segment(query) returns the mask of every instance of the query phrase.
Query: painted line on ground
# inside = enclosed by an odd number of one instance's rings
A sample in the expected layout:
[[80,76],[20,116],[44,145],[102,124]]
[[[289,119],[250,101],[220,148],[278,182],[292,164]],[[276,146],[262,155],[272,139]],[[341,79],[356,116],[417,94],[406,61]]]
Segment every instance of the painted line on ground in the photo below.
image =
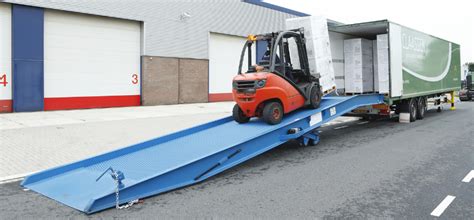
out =
[[438,217],[442,215],[445,210],[453,201],[456,197],[454,196],[449,195],[444,198],[444,199],[431,213],[432,216]]
[[369,121],[364,121],[362,122],[356,123],[360,125],[369,123]]
[[333,129],[336,130],[341,129],[349,127],[350,126],[345,125],[344,126],[336,127]]
[[464,182],[469,183],[474,177],[474,170],[472,170],[463,178],[462,182]]

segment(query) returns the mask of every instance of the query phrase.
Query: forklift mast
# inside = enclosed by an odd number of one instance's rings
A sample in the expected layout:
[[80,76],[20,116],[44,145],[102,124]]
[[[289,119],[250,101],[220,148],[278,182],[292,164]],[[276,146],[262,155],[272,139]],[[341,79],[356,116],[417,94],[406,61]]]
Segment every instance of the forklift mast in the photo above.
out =
[[[252,45],[257,41],[267,41],[268,48],[266,54],[270,53],[267,61],[262,61],[260,64],[268,71],[279,74],[281,76],[287,76],[287,68],[292,66],[292,62],[290,57],[290,53],[288,39],[290,38],[294,38],[298,51],[300,67],[308,81],[312,77],[310,73],[303,28],[299,29],[295,29],[286,31],[268,33],[254,36],[250,35],[242,50],[238,72],[238,74],[242,74],[242,69],[244,58],[246,53],[248,54],[247,58],[248,73],[256,71],[253,65],[252,52]],[[277,57],[279,53],[281,57]]]
[[[289,46],[288,39],[294,38],[297,48],[300,66],[300,67],[309,82],[311,77],[309,67],[305,41],[303,29],[294,29],[296,30],[283,31],[278,33],[277,37],[272,39],[271,50],[271,60],[269,66],[269,71],[279,73],[280,75],[287,76],[287,67],[291,67],[292,63],[290,56]],[[278,63],[276,59],[278,53],[282,55]],[[280,70],[275,69],[281,66]]]

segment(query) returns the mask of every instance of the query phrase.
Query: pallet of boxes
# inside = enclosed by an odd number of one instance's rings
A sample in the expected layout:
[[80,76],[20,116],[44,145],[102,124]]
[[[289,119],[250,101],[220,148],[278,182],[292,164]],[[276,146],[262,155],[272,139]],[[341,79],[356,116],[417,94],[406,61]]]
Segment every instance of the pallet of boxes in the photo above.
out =
[[349,95],[371,93],[377,92],[378,93],[385,94],[389,92],[389,77],[388,54],[388,45],[387,34],[380,35],[377,35],[377,40],[371,40],[362,38],[344,39],[344,79],[345,93]]
[[[303,28],[306,42],[306,47],[310,72],[314,76],[319,77],[321,87],[324,94],[328,94],[336,90],[335,76],[333,67],[327,22],[326,18],[319,16],[307,16],[309,17],[292,18],[286,20],[286,30],[289,30]],[[290,57],[293,62],[297,60],[295,56],[297,50],[296,45],[289,43]]]

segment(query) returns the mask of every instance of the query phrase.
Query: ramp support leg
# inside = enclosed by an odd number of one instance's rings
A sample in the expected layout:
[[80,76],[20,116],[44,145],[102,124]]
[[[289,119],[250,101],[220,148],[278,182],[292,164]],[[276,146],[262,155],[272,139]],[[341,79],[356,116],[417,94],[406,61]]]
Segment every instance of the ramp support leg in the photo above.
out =
[[318,130],[314,130],[312,131],[307,133],[303,135],[302,136],[300,142],[303,146],[314,146],[318,144],[320,140],[319,133],[319,131]]

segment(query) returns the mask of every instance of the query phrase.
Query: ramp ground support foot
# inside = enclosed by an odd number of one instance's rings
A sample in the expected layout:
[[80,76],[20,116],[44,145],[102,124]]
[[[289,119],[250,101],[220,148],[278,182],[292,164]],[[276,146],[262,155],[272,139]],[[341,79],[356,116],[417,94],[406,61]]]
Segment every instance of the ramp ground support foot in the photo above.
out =
[[319,132],[318,130],[314,130],[312,131],[307,133],[303,135],[302,136],[300,139],[300,143],[304,146],[313,146],[317,145],[320,141]]

